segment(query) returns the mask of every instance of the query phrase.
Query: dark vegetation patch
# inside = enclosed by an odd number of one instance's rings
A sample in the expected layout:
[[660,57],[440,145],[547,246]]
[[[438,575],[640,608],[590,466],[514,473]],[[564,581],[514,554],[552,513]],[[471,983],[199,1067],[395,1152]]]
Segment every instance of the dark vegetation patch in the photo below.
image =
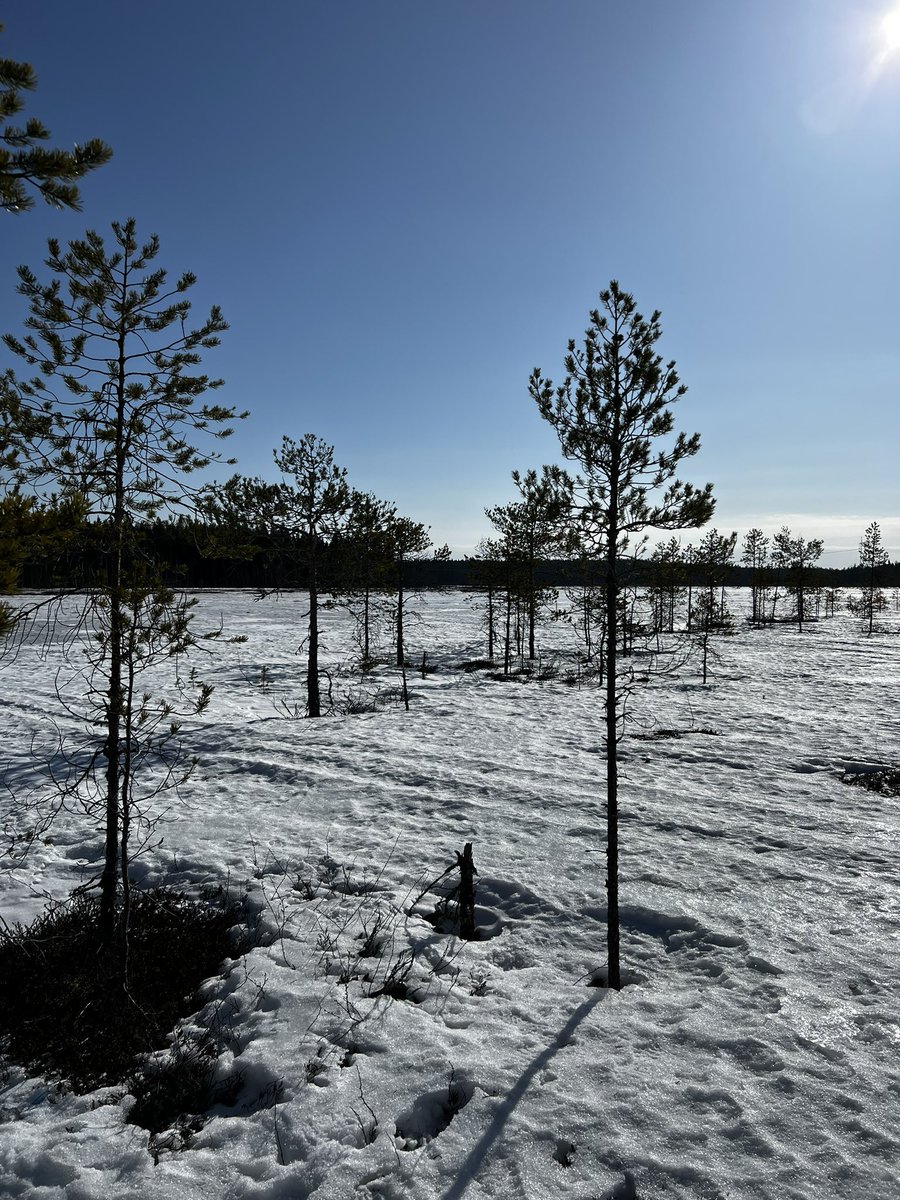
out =
[[547,671],[539,671],[529,664],[512,667],[507,671],[499,670],[493,670],[486,677],[492,680],[500,682],[510,682],[527,683],[540,680],[555,678],[555,673],[547,673]]
[[843,783],[853,786],[858,786],[884,796],[895,797],[900,796],[900,768],[885,768],[876,770],[864,771],[845,771],[841,778]]
[[216,1077],[216,1063],[221,1047],[215,1031],[206,1029],[187,1037],[176,1037],[170,1050],[165,1054],[148,1058],[128,1081],[129,1090],[136,1098],[126,1120],[147,1130],[151,1133],[150,1148],[156,1158],[160,1150],[180,1150],[188,1145],[193,1134],[203,1127],[207,1111],[218,1103],[230,1107],[236,1103],[242,1084],[241,1074],[235,1072],[222,1080]]
[[[99,899],[83,893],[49,908],[27,927],[19,925],[0,931],[0,1046],[5,1056],[33,1072],[62,1079],[78,1093],[128,1081],[138,1098],[136,1121],[158,1127],[166,1119],[157,1072],[139,1070],[141,1061],[164,1045],[180,1019],[196,1009],[196,992],[203,981],[218,972],[222,961],[237,951],[230,931],[241,919],[241,906],[225,894],[200,900],[170,889],[161,888],[133,894],[127,942],[105,947],[99,931]],[[177,1097],[178,1091],[196,1093],[199,1075],[211,1076],[209,1043],[202,1039],[167,1059],[176,1066],[171,1107],[178,1108],[188,1101]],[[140,1094],[142,1080],[150,1085],[143,1098]]]
[[501,682],[517,682],[521,683],[562,681],[567,683],[571,682],[569,674],[561,671],[559,662],[555,658],[528,660],[515,656],[514,665],[510,665],[508,670],[498,669],[496,663],[489,660],[475,660],[476,665],[462,664],[463,671],[486,670],[488,679]]
[[341,715],[357,715],[373,713],[377,710],[377,696],[358,693],[348,693],[344,699],[335,705],[336,711]]

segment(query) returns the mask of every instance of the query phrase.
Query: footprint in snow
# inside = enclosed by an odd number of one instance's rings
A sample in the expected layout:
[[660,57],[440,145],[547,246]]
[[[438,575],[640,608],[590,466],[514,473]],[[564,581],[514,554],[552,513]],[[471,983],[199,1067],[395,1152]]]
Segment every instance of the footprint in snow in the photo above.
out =
[[667,953],[692,948],[705,949],[713,947],[748,949],[745,939],[737,935],[715,933],[693,918],[679,914],[671,914],[637,905],[623,905],[620,909],[620,918],[623,926],[637,933],[657,937],[662,941]]
[[478,879],[477,898],[481,904],[495,909],[506,918],[513,920],[525,920],[543,914],[555,914],[559,912],[556,906],[540,896],[525,885],[518,882],[487,876],[483,876]]
[[434,1139],[447,1128],[458,1112],[468,1104],[474,1093],[474,1085],[468,1080],[452,1074],[446,1087],[426,1093],[418,1098],[395,1122],[395,1143],[398,1149],[404,1151],[414,1151]]
[[714,1113],[733,1120],[741,1115],[743,1110],[740,1104],[729,1092],[716,1088],[705,1088],[694,1085],[688,1085],[684,1091],[685,1098],[694,1106],[704,1112]]

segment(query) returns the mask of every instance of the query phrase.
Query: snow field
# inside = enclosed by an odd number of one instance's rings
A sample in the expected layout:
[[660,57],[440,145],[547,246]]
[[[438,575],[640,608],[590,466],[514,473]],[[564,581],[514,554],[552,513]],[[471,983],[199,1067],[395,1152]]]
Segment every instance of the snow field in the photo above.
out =
[[[894,762],[900,695],[896,633],[862,639],[848,615],[796,629],[744,630],[721,644],[705,688],[694,663],[635,688],[621,780],[623,961],[632,981],[620,994],[586,986],[605,956],[604,795],[600,696],[595,688],[497,682],[452,668],[484,653],[475,606],[459,592],[423,596],[423,623],[409,631],[410,657],[440,668],[424,678],[410,669],[411,712],[394,705],[361,715],[302,722],[283,715],[302,699],[302,595],[256,602],[246,593],[203,594],[197,628],[223,626],[223,636],[190,661],[216,688],[209,710],[185,725],[185,748],[200,764],[137,869],[145,883],[246,885],[263,943],[206,983],[203,1000],[221,1032],[220,1076],[241,1075],[236,1103],[218,1108],[187,1150],[148,1154],[146,1131],[124,1122],[130,1100],[114,1090],[78,1097],[12,1068],[0,1093],[0,1195],[75,1200],[103,1197],[440,1200],[502,1198],[797,1200],[900,1197],[900,1008],[898,800],[839,782],[842,769]],[[40,760],[80,723],[61,711],[56,694],[58,643],[44,652],[37,637],[1,670],[7,702],[0,716],[9,786],[40,786]],[[93,873],[101,851],[98,830],[78,813],[64,813],[25,861],[0,864],[0,916],[23,921]],[[474,843],[481,941],[466,944],[429,923],[437,894],[412,903],[468,840]],[[345,615],[322,615],[336,696],[358,684],[338,669],[350,646]],[[566,644],[565,631],[551,625],[541,633],[545,651]],[[396,687],[396,671],[383,667],[366,687]],[[408,998],[381,992],[395,972]],[[373,929],[381,955],[360,954]]]

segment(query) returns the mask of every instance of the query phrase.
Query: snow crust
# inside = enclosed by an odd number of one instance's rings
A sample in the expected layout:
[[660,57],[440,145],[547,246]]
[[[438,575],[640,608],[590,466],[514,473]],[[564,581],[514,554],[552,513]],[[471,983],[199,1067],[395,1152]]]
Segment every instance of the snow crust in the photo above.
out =
[[[242,1076],[236,1103],[217,1109],[187,1149],[150,1156],[146,1131],[125,1121],[131,1098],[112,1088],[80,1097],[10,1066],[0,1089],[0,1196],[47,1200],[239,1198],[250,1200],[486,1200],[495,1198],[801,1200],[900,1198],[900,864],[898,799],[841,783],[841,772],[897,764],[900,677],[896,629],[866,639],[844,613],[803,630],[781,625],[721,641],[705,688],[694,662],[639,684],[633,697],[621,779],[623,958],[630,984],[617,994],[587,984],[605,959],[604,786],[600,695],[596,687],[496,681],[455,668],[485,653],[474,599],[455,591],[422,597],[423,621],[410,632],[410,657],[438,670],[410,673],[411,706],[306,722],[285,715],[302,702],[303,595],[256,602],[249,593],[202,594],[196,627],[224,630],[193,663],[216,688],[209,710],[185,724],[185,748],[199,766],[165,816],[161,842],[136,865],[142,883],[245,885],[264,942],[207,982],[195,1021],[215,1015],[223,1040],[217,1071]],[[60,628],[48,645],[39,629],[0,671],[5,781],[15,793],[42,788],[59,736],[81,737],[77,701],[85,686],[62,660]],[[0,861],[0,916],[24,922],[98,870],[100,834],[80,812],[64,812],[24,861]],[[439,894],[418,895],[473,841],[481,940],[465,943],[427,921]],[[335,697],[358,688],[340,666],[350,649],[347,616],[336,610],[322,615]],[[568,643],[563,628],[542,631],[543,662]],[[407,1000],[378,992],[406,964]],[[381,666],[365,686],[396,688],[397,671]],[[361,942],[375,927],[381,957],[359,958]],[[67,715],[56,690],[76,703]]]

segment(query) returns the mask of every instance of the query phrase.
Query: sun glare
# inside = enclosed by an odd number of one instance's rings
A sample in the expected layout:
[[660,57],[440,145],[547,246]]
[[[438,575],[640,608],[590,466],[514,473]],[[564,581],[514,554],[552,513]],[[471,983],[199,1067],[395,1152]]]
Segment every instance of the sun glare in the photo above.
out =
[[884,52],[889,55],[900,51],[900,6],[885,14],[881,23],[881,30]]

